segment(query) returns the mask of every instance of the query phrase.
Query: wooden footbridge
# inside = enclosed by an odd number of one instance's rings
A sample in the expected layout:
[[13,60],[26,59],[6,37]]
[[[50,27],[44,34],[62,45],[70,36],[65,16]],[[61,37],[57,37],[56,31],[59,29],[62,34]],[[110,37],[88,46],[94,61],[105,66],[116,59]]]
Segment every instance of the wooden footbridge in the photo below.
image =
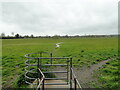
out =
[[[52,53],[42,52],[38,53],[33,53],[27,54],[24,56],[28,59],[25,62],[26,65],[25,70],[26,71],[25,74],[25,78],[26,78],[25,82],[30,85],[30,88],[35,88],[37,90],[44,90],[46,88],[65,88],[75,90],[82,90],[82,88],[76,77],[72,68],[72,58],[66,57],[53,57]],[[65,69],[59,70],[54,70],[58,67],[62,67]]]

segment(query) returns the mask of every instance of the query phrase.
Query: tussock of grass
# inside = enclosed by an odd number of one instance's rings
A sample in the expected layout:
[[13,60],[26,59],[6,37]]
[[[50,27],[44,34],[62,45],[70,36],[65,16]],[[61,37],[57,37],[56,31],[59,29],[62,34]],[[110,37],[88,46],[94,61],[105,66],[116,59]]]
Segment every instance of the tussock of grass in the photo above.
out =
[[99,80],[101,84],[100,85],[99,87],[103,88],[107,88],[116,89],[117,90],[119,87],[120,89],[119,84],[119,79],[120,71],[118,70],[118,66],[119,62],[118,64],[118,59],[114,59],[114,60],[107,62],[110,64],[104,65],[104,68],[100,69],[99,73],[98,71],[99,76]]

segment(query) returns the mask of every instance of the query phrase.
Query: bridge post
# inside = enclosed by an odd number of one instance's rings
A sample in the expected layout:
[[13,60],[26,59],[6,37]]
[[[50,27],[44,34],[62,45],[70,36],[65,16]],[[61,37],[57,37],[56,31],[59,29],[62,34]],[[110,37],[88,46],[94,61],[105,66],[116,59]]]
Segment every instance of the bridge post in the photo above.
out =
[[[42,61],[41,63],[42,52],[40,52],[40,58],[38,58],[38,68],[42,69],[41,68],[41,65]],[[38,70],[39,75],[38,73],[38,78],[42,79],[41,78],[41,75]]]
[[40,59],[38,57],[38,62],[37,69],[38,67],[37,71],[38,71],[38,78],[42,78],[40,76],[39,70],[38,69],[41,67],[40,66]]
[[50,58],[51,56],[50,62],[52,65],[52,53],[50,53]]
[[44,90],[44,80],[43,78],[43,83],[42,90]]
[[71,70],[72,66],[72,58],[70,58],[70,90],[72,90],[72,68]]
[[76,83],[76,78],[74,78],[74,86],[75,90],[77,90],[77,84],[76,86],[77,81]]
[[69,63],[70,61],[67,57],[67,85],[69,81]]

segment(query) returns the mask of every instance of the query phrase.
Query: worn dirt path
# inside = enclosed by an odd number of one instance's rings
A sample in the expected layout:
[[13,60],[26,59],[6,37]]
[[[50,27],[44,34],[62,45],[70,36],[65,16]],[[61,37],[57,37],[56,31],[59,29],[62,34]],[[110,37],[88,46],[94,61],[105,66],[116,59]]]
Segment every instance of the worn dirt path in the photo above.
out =
[[78,80],[81,84],[83,88],[92,88],[94,87],[89,84],[89,83],[93,81],[96,81],[98,79],[94,77],[93,78],[94,72],[95,71],[99,69],[103,67],[102,66],[106,64],[107,62],[112,60],[115,59],[120,58],[120,57],[115,57],[117,58],[111,58],[107,60],[104,60],[100,62],[97,64],[95,64],[89,67],[85,67],[81,68],[77,69],[79,68],[74,68],[75,75],[77,76]]

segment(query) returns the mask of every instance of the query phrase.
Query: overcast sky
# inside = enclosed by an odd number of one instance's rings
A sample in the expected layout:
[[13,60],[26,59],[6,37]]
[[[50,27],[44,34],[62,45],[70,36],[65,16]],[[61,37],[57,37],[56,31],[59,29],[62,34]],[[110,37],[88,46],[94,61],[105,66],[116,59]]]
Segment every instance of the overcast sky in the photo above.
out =
[[[118,1],[120,0],[39,0],[39,2],[34,2],[38,0],[29,0],[32,2],[17,2],[17,0],[12,0],[12,2],[8,1],[10,2],[5,2],[6,1],[0,2],[0,33],[4,32],[7,35],[11,35],[11,32],[18,33],[22,35],[32,35],[30,34],[39,35],[67,35],[72,35],[99,34],[117,34],[118,32]],[[27,0],[23,0],[25,1]]]

